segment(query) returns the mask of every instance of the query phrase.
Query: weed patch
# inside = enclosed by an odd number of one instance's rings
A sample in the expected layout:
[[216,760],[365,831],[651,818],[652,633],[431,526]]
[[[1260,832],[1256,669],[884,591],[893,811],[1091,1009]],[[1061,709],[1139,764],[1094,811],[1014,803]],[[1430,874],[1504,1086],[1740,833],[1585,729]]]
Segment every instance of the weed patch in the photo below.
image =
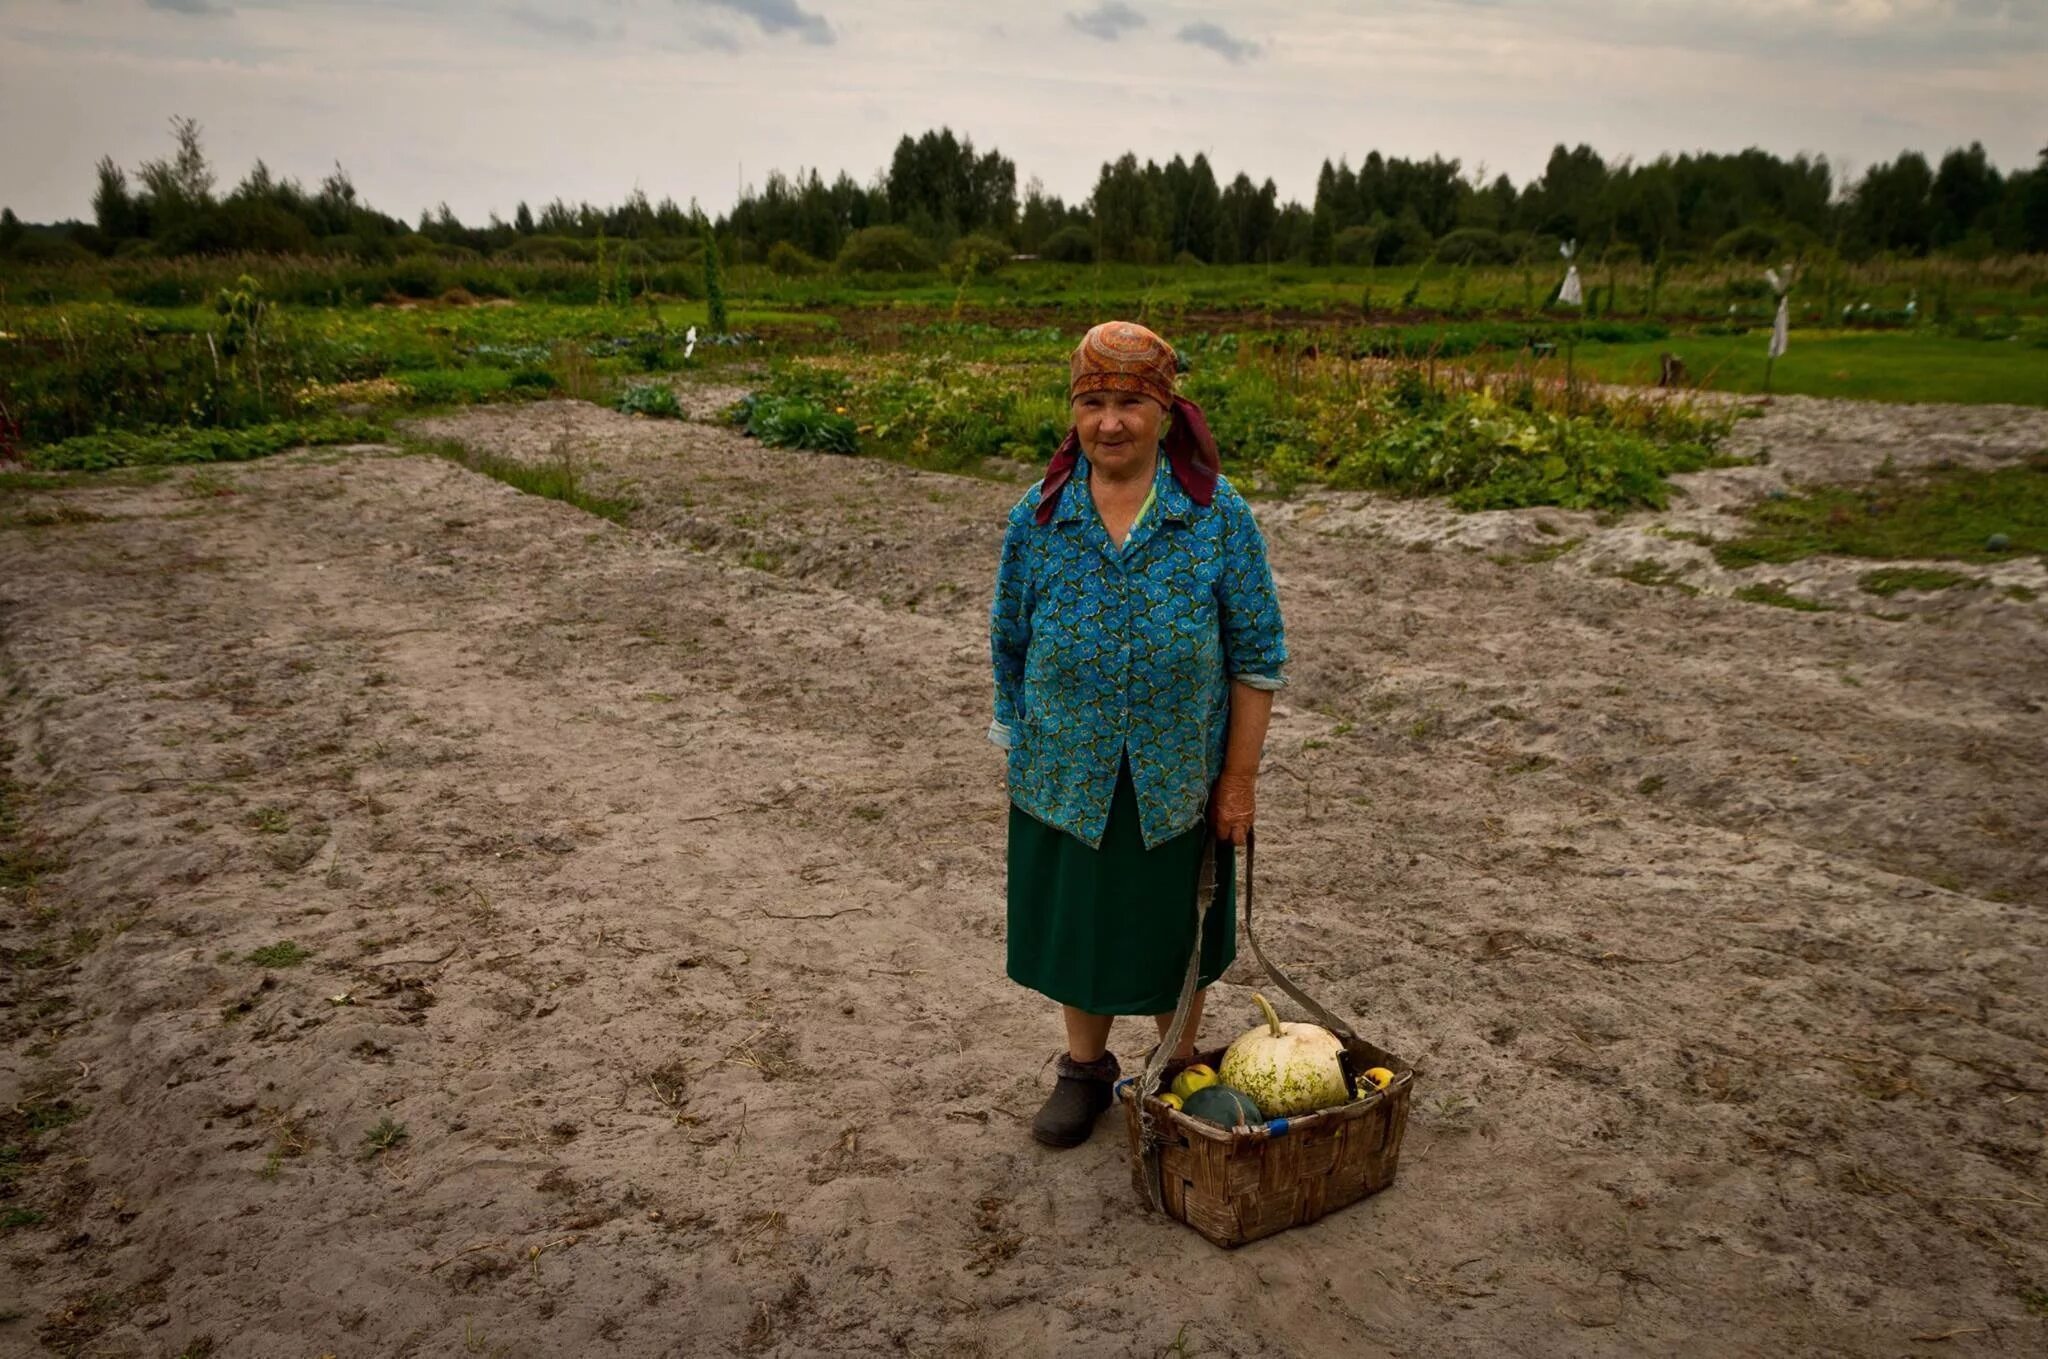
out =
[[365,1134],[362,1154],[364,1159],[371,1159],[395,1148],[410,1138],[405,1124],[395,1122],[387,1115]]
[[361,420],[321,419],[308,421],[288,421],[236,429],[176,428],[151,432],[120,431],[79,436],[26,451],[29,466],[46,471],[96,471],[133,466],[252,461],[296,447],[377,442],[386,437],[383,427]]
[[476,451],[456,441],[443,440],[412,445],[506,484],[526,494],[557,500],[616,523],[626,522],[637,503],[627,498],[602,496],[590,491],[583,483],[581,467],[566,443],[558,443],[548,460],[528,462]]
[[1734,597],[1743,601],[1807,612],[1835,611],[1834,607],[1791,594],[1780,581],[1769,581],[1744,586],[1734,591]]
[[246,961],[267,968],[283,968],[295,966],[312,956],[310,951],[290,940],[258,948],[245,955]]
[[1963,573],[1931,568],[1887,568],[1864,573],[1858,580],[1859,588],[1866,593],[1888,598],[1905,591],[1934,592],[1955,588],[1982,588],[1987,584],[1982,578]]
[[1764,562],[1783,563],[1818,554],[1888,559],[1934,558],[1983,563],[2048,552],[2048,451],[2021,465],[1992,470],[1938,469],[1918,478],[1888,478],[1857,486],[1819,488],[1782,500],[1760,502],[1750,510],[1748,532],[1714,545],[1712,551],[1721,565],[1737,569]]

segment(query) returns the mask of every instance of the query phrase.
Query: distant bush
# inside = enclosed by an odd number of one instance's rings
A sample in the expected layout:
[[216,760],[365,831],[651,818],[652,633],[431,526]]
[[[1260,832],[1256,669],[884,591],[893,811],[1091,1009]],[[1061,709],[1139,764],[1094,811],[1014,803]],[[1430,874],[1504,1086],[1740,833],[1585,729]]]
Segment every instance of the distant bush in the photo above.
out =
[[496,252],[495,258],[502,260],[557,260],[587,263],[594,259],[595,249],[593,243],[566,237],[552,236],[530,236],[511,242]]
[[1433,242],[1431,234],[1418,218],[1405,214],[1398,218],[1385,221],[1376,238],[1377,263],[1394,265],[1421,263],[1429,257]]
[[37,265],[63,265],[89,263],[97,258],[92,252],[68,237],[40,232],[23,234],[6,253],[6,258],[19,263]]
[[955,277],[985,277],[995,274],[1009,262],[1012,250],[1008,243],[992,236],[977,233],[964,236],[955,242],[949,254],[949,264]]
[[923,272],[935,268],[935,261],[927,247],[907,229],[899,226],[868,227],[853,234],[843,247],[838,257],[839,268],[851,272]]
[[1456,265],[1495,265],[1508,263],[1513,258],[1499,234],[1487,228],[1467,227],[1451,231],[1437,242],[1437,256],[1444,263]]
[[1378,233],[1374,227],[1355,225],[1339,231],[1334,239],[1333,258],[1337,263],[1351,265],[1371,263],[1375,261],[1375,245]]
[[789,242],[777,241],[767,252],[765,263],[771,273],[784,277],[803,277],[817,274],[823,267],[820,261]]
[[1714,242],[1713,253],[1717,259],[1763,262],[1778,253],[1781,243],[1777,233],[1757,225],[1745,225],[1727,233]]
[[1068,226],[1051,235],[1040,247],[1039,253],[1042,258],[1060,263],[1079,264],[1092,263],[1095,258],[1095,239],[1088,229],[1078,226]]
[[403,256],[384,271],[384,280],[389,291],[401,297],[419,299],[435,298],[444,290],[442,272],[438,264],[428,255],[414,253]]

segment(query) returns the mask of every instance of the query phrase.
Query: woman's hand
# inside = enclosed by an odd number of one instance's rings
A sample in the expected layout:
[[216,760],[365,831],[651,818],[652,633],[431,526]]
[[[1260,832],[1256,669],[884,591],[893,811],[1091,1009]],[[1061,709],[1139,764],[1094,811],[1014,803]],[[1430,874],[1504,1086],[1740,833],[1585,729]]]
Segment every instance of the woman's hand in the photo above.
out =
[[1233,845],[1242,846],[1254,819],[1256,774],[1233,773],[1226,770],[1217,779],[1210,802],[1210,825],[1218,839]]

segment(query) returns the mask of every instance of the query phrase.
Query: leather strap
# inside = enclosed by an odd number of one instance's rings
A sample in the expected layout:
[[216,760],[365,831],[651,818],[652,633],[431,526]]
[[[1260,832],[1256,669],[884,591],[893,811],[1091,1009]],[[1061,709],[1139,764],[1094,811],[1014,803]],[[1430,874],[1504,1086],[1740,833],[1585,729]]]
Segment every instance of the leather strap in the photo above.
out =
[[[1172,1053],[1178,1050],[1190,1014],[1199,979],[1204,921],[1215,890],[1215,838],[1204,820],[1201,864],[1194,898],[1195,918],[1194,942],[1176,1009],[1167,1031],[1141,1072],[1136,1098],[1143,1177],[1149,1203],[1155,1211],[1164,1211],[1160,1149],[1163,1138],[1145,1102],[1155,1088]],[[1256,832],[1247,828],[1244,858],[1243,914],[1245,934],[1257,962],[1274,984],[1316,1021],[1343,1039],[1357,1039],[1353,1027],[1313,999],[1267,959],[1253,932]]]

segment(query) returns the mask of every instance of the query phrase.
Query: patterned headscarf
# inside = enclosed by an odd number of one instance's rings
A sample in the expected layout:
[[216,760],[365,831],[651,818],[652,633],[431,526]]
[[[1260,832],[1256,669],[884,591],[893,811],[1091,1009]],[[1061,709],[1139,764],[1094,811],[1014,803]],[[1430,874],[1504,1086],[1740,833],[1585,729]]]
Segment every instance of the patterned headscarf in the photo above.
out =
[[[1134,323],[1111,320],[1089,330],[1070,358],[1070,400],[1094,391],[1130,392],[1150,397],[1172,414],[1172,423],[1162,443],[1173,474],[1197,505],[1211,504],[1220,467],[1220,458],[1205,417],[1198,404],[1173,392],[1178,363],[1172,347],[1150,330]],[[1050,523],[1063,488],[1071,478],[1080,453],[1078,430],[1071,428],[1048,465],[1035,520],[1042,525]]]

